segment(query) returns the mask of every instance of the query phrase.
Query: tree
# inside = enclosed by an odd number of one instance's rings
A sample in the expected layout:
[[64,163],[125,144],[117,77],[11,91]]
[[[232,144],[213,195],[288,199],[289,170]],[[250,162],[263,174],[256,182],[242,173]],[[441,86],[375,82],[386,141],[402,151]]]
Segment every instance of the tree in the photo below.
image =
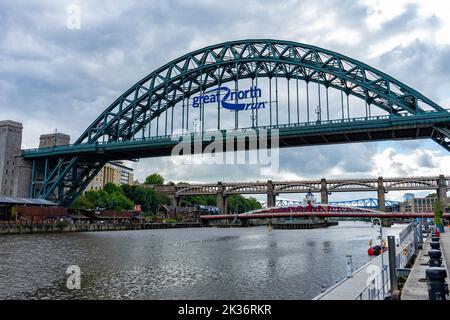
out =
[[73,208],[77,208],[94,209],[98,208],[116,210],[132,210],[134,207],[134,202],[125,196],[121,188],[113,184],[106,184],[104,188],[100,190],[96,191],[92,190],[88,191],[83,195],[77,198],[75,202],[70,206]]
[[146,177],[144,184],[147,185],[163,185],[164,183],[164,179],[161,175],[157,173],[154,173]]
[[261,205],[254,197],[246,198],[240,195],[233,195],[228,198],[228,211],[231,212],[243,213],[261,208]]
[[442,224],[443,206],[444,208],[442,201],[437,201],[434,207],[434,224],[438,225],[442,225]]
[[[233,195],[228,197],[228,211],[242,213],[262,208],[261,205],[254,197],[246,198],[240,195]],[[213,195],[195,195],[193,196],[187,196],[182,198],[181,202],[181,206],[192,206],[197,205],[212,206],[216,206],[217,197]]]
[[124,185],[121,187],[125,196],[130,199],[136,204],[141,205],[141,208],[144,213],[155,213],[160,204],[168,204],[169,200],[166,195],[157,192],[152,189],[140,186],[132,185],[133,186],[128,185]]
[[121,192],[121,190],[120,186],[118,186],[110,182],[103,187],[103,189],[106,193],[110,194],[114,192]]

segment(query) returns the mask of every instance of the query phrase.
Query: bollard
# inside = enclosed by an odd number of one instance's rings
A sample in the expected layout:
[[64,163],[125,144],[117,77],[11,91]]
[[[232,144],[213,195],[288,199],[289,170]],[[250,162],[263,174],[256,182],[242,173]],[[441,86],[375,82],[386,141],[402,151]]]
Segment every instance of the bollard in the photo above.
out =
[[432,242],[440,242],[440,238],[436,236],[432,236]]
[[429,263],[430,267],[441,267],[442,265],[442,252],[439,250],[431,249],[433,250],[428,251],[429,259]]
[[423,236],[422,221],[421,223],[418,227],[418,244],[417,249],[422,249],[423,247]]
[[432,242],[430,243],[431,249],[440,250],[440,242]]
[[352,256],[350,255],[345,256],[347,257],[347,277],[350,278],[352,277],[353,270],[352,265]]
[[389,271],[391,287],[391,292],[398,290],[397,270],[396,261],[396,253],[395,246],[396,248],[395,237],[393,236],[388,236],[388,245],[389,267]]
[[444,279],[448,276],[445,268],[439,267],[431,267],[426,269],[426,276],[428,280],[428,286],[429,300],[447,300],[445,295],[448,295],[448,286]]

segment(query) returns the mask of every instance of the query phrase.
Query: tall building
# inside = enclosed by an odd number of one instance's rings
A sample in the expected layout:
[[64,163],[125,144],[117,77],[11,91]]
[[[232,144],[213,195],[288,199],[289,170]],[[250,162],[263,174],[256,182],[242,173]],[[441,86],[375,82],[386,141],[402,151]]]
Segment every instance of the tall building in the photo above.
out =
[[[27,198],[30,196],[31,176],[32,167],[31,162],[24,159],[21,155],[22,133],[23,126],[21,123],[9,120],[0,121],[0,196],[19,197]],[[115,161],[107,164],[104,167],[88,186],[87,190],[98,190],[104,187],[108,183],[113,183],[117,185],[133,184],[133,169],[126,166],[120,161]],[[54,133],[50,134],[44,134],[39,137],[39,148],[43,148],[70,144],[70,136],[62,133]]]
[[87,190],[99,190],[103,188],[107,183],[112,183],[116,185],[133,185],[133,169],[124,165],[123,162],[117,161],[106,163],[102,169],[93,179],[86,189]]
[[70,143],[70,136],[65,134],[59,133],[54,133],[50,134],[44,134],[40,135],[40,139],[39,148],[43,148],[56,146],[69,145]]
[[437,196],[431,198],[427,197],[423,198],[417,198],[416,199],[415,194],[410,193],[406,193],[405,195],[404,193],[404,201],[401,206],[401,211],[406,212],[432,212],[438,200]]
[[20,156],[22,139],[22,131],[23,127],[21,123],[9,120],[0,121],[0,195],[5,196],[17,196],[15,191],[16,187],[14,184],[15,180],[15,172],[14,168],[16,156]]

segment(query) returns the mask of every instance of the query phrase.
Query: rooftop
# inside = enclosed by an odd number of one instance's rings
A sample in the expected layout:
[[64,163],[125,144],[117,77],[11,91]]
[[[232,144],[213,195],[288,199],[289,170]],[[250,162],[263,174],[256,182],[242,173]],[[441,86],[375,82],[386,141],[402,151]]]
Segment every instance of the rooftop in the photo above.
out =
[[51,206],[58,206],[58,204],[50,201],[49,200],[33,198],[18,198],[12,197],[0,196],[0,204],[11,204],[30,205]]
[[22,123],[10,120],[3,120],[1,121],[0,122],[0,126],[10,126],[20,128],[22,129],[23,127]]

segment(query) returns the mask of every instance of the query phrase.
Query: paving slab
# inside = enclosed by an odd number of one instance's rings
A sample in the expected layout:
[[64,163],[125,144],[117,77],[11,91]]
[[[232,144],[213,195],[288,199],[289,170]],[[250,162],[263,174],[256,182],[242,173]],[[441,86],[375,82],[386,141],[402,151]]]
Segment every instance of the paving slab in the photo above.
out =
[[426,276],[425,272],[428,267],[428,259],[427,252],[431,249],[430,244],[430,236],[423,244],[423,249],[419,251],[418,255],[407,279],[405,283],[401,292],[401,300],[429,300],[428,293],[428,289],[427,282],[424,280]]

